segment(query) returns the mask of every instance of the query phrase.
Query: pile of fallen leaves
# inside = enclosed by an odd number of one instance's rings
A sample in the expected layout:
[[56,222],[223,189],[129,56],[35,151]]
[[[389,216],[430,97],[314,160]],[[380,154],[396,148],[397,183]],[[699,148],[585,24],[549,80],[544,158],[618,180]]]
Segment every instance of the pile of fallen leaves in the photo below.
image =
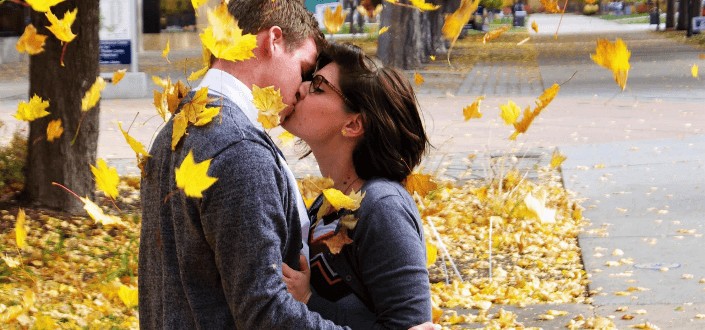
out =
[[5,205],[0,212],[0,244],[3,260],[0,264],[0,321],[4,328],[29,328],[33,329],[138,328],[137,293],[137,270],[140,222],[138,207],[139,195],[135,180],[122,181],[119,187],[120,194],[115,202],[121,207],[123,214],[117,214],[112,203],[106,197],[101,203],[105,212],[118,216],[123,220],[124,226],[116,227],[106,227],[86,216],[74,216],[50,211],[25,208],[24,227],[26,234],[23,244],[19,244],[16,225],[19,211],[17,205]]
[[[461,317],[451,314],[442,317],[445,324],[465,322],[490,322],[485,313],[494,304],[501,304],[522,306],[539,303],[571,303],[584,302],[587,298],[587,277],[582,265],[580,249],[576,241],[582,224],[581,208],[563,188],[556,170],[548,167],[538,170],[538,180],[526,180],[526,173],[510,170],[498,177],[483,181],[469,181],[461,185],[446,183],[417,200],[424,223],[426,237],[432,250],[438,249],[438,258],[430,269],[434,315],[438,320],[442,312],[439,308],[456,308],[479,309],[479,314]],[[515,320],[508,314],[495,316],[502,326],[511,326]]]

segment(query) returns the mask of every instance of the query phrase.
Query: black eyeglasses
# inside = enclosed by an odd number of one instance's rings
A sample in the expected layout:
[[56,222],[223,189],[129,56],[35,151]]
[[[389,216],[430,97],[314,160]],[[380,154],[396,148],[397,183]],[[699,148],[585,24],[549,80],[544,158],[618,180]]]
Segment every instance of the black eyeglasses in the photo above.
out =
[[351,104],[341,91],[330,83],[324,76],[320,75],[314,75],[311,81],[309,88],[309,93],[315,93],[324,91],[320,87],[321,84],[324,83],[331,89],[341,97],[346,104]]

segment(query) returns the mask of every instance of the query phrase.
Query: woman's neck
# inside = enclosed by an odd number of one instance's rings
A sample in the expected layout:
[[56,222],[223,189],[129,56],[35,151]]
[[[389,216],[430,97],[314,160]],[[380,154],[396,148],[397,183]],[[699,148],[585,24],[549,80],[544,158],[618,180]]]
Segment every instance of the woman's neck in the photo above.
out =
[[322,176],[332,179],[334,183],[334,188],[346,194],[350,193],[350,190],[359,191],[364,181],[357,176],[352,160],[352,151],[338,150],[338,152],[322,152],[319,150],[312,150],[320,169]]

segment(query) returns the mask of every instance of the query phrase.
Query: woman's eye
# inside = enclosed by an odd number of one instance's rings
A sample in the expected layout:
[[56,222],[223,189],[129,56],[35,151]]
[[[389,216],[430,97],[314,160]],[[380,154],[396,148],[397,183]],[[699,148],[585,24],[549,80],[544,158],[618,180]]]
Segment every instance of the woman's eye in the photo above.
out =
[[319,94],[325,92],[319,87],[315,87],[314,89],[314,93],[315,93]]

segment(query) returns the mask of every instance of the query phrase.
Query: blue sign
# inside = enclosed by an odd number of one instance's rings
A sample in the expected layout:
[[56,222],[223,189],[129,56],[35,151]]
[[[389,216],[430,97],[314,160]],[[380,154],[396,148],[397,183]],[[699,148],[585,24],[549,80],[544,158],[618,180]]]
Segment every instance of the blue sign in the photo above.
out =
[[310,12],[315,13],[316,11],[316,5],[320,4],[333,3],[340,2],[337,0],[305,0],[305,6]]
[[131,40],[100,40],[100,44],[99,47],[100,51],[99,64],[131,64]]

